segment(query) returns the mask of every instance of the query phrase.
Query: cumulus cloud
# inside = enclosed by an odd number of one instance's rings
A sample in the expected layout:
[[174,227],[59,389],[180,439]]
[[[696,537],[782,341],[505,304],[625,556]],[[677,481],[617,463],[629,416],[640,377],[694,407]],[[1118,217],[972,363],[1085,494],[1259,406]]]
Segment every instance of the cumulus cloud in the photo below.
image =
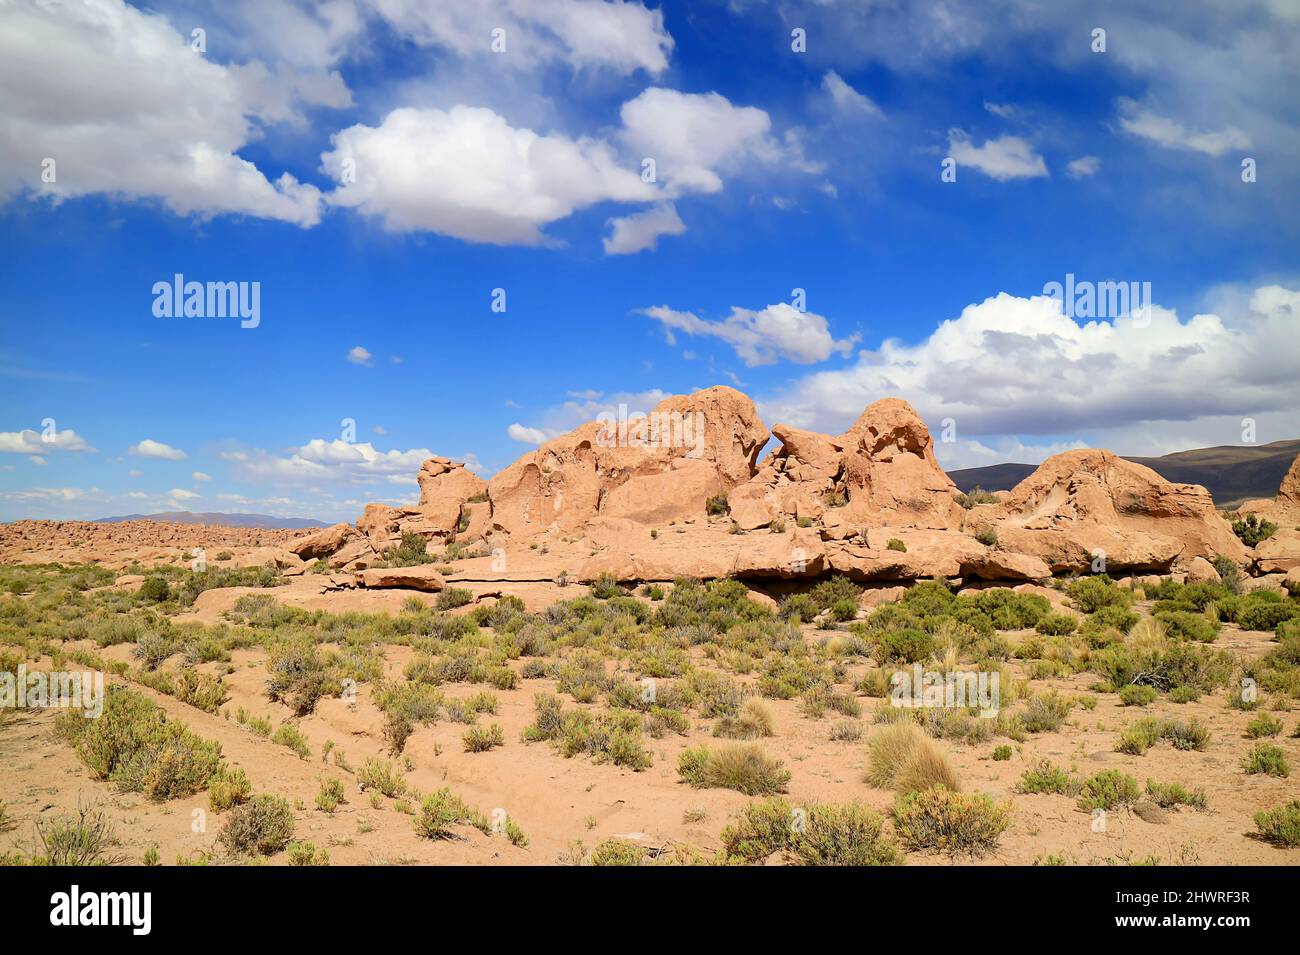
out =
[[341,183],[330,196],[330,202],[381,218],[391,231],[429,231],[475,242],[535,245],[543,242],[542,228],[582,208],[604,201],[639,202],[654,200],[657,191],[636,172],[620,164],[609,144],[589,138],[571,139],[560,134],[540,135],[529,129],[515,129],[493,110],[457,105],[450,110],[402,108],[390,112],[377,128],[357,124],[334,135],[333,150],[321,156],[325,170]]
[[196,471],[192,473],[192,479],[197,482],[208,482],[212,481],[211,475],[201,471]]
[[536,445],[540,445],[556,436],[538,428],[529,427],[516,423],[511,423],[507,429],[507,434],[513,440]]
[[830,70],[822,77],[822,89],[828,93],[837,109],[846,114],[858,114],[876,117],[883,117],[882,111],[870,98],[856,90],[849,84],[834,70]]
[[[285,173],[273,181],[237,152],[258,134],[249,117],[283,118],[285,101],[268,108],[264,94],[271,84],[258,68],[232,69],[196,52],[163,16],[144,12],[119,0],[86,0],[80,3],[19,1],[0,5],[0,98],[6,103],[5,123],[0,126],[0,198],[26,191],[59,199],[95,194],[132,198],[157,198],[178,214],[239,213],[310,226],[320,220],[320,191]],[[46,159],[54,160],[54,182],[42,181]]]
[[225,451],[221,456],[233,465],[238,478],[252,482],[261,481],[298,485],[335,482],[354,484],[377,480],[387,483],[414,484],[421,464],[433,453],[426,448],[380,451],[369,442],[347,442],[339,439],[329,440],[316,438],[283,454],[274,454],[261,449]]
[[168,493],[168,497],[178,502],[188,501],[201,497],[198,493],[182,488],[173,488]]
[[362,346],[358,345],[352,348],[347,352],[346,359],[352,363],[364,366],[371,366],[373,357],[372,353]]
[[[474,2],[432,3],[422,0],[367,0],[375,11],[406,37],[421,45],[446,47],[463,56],[491,56],[499,69],[531,68],[541,62],[562,60],[576,67],[605,67],[624,74],[643,69],[653,74],[665,70],[674,42],[664,27],[663,12],[629,0],[478,0]],[[490,46],[493,29],[504,29],[505,52],[493,53]]]
[[1068,178],[1077,180],[1093,176],[1100,168],[1100,161],[1096,156],[1087,155],[1073,160],[1068,163],[1065,171]]
[[662,324],[670,344],[675,341],[674,332],[717,338],[729,344],[748,366],[767,365],[783,359],[802,364],[809,364],[825,360],[834,353],[849,354],[858,336],[837,340],[831,335],[827,318],[812,312],[801,311],[786,303],[777,303],[757,311],[733,306],[730,315],[722,321],[709,321],[689,312],[678,311],[665,306],[650,307],[640,311]]
[[1227,126],[1217,131],[1193,131],[1171,118],[1157,114],[1153,110],[1130,99],[1120,99],[1120,126],[1127,132],[1165,148],[1189,150],[1215,157],[1221,156],[1230,150],[1248,148],[1251,144],[1250,138],[1241,130],[1233,126]]
[[975,146],[967,133],[960,129],[954,129],[949,131],[948,144],[949,156],[957,161],[959,168],[969,166],[998,181],[1049,176],[1043,157],[1037,154],[1030,143],[1021,137],[1009,135],[987,140],[982,146]]
[[[912,403],[936,432],[951,418],[960,440],[1040,435],[1130,453],[1161,453],[1206,443],[1239,443],[1242,418],[1258,419],[1262,441],[1293,437],[1300,410],[1294,370],[1300,363],[1300,336],[1295,335],[1295,318],[1300,312],[1300,292],[1268,285],[1247,296],[1239,309],[1181,319],[1174,311],[1155,305],[1146,318],[1080,322],[1063,315],[1060,300],[1045,296],[1023,298],[1003,293],[967,307],[916,345],[888,339],[875,351],[863,351],[852,368],[814,373],[758,403],[766,418],[837,433],[854,420],[869,402],[898,395]],[[983,440],[984,447],[1002,448],[996,441]]]
[[95,452],[94,448],[87,443],[84,438],[71,429],[56,430],[46,435],[30,429],[14,432],[0,432],[0,453],[13,453],[31,455],[44,455],[54,451]]
[[611,234],[603,240],[604,251],[608,254],[632,254],[645,250],[653,250],[656,246],[658,238],[665,235],[680,235],[687,230],[673,203],[662,203],[647,210],[624,217],[618,217],[608,221],[612,228]]
[[187,457],[186,453],[165,443],[149,439],[144,439],[128,448],[128,453],[136,456],[169,460],[182,460]]

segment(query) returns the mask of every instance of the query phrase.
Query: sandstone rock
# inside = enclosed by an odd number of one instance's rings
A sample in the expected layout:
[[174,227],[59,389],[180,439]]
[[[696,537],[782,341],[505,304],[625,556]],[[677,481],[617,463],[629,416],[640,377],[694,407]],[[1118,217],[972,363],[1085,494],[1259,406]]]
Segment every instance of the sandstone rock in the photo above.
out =
[[897,586],[869,588],[865,589],[859,598],[859,606],[867,611],[887,603],[898,602],[907,591],[907,586]]
[[1212,564],[1203,557],[1195,557],[1189,563],[1186,570],[1186,580],[1190,583],[1220,583],[1220,576]]
[[349,570],[362,569],[379,560],[379,556],[370,545],[368,538],[361,536],[354,538],[339,550],[331,555],[328,559],[329,566],[334,569],[340,569],[345,568]]
[[996,548],[987,548],[983,552],[965,560],[961,565],[963,577],[972,577],[987,580],[1037,580],[1051,577],[1051,570],[1045,561],[1035,556],[1017,553]]
[[402,520],[415,514],[400,508],[380,503],[366,504],[362,517],[357,520],[356,525],[358,531],[366,536],[372,549],[378,553],[400,544]]
[[470,498],[484,494],[487,490],[487,482],[470,471],[463,464],[439,457],[432,457],[423,462],[417,478],[420,490],[417,512],[437,533],[446,535],[455,533],[460,521],[462,509]]
[[1055,571],[1085,571],[1103,554],[1107,570],[1169,570],[1175,559],[1210,558],[1221,554],[1244,563],[1248,553],[1215,508],[1208,492],[1200,486],[1169,483],[1150,469],[1102,450],[1077,450],[1052,456],[994,506],[989,519],[995,524],[1001,544],[1009,550],[1041,557]]
[[643,417],[623,425],[595,421],[546,443],[496,475],[488,484],[493,528],[515,535],[535,535],[553,526],[565,531],[577,529],[596,516],[626,517],[650,525],[663,525],[676,519],[703,515],[707,498],[727,492],[752,476],[756,456],[769,438],[749,398],[730,388],[718,386],[686,396],[674,396],[659,403],[651,413],[652,428]]
[[1280,527],[1272,536],[1256,545],[1254,549],[1255,565],[1261,573],[1287,572],[1300,566],[1300,532],[1292,527]]
[[445,588],[444,577],[431,565],[418,565],[413,567],[393,568],[373,568],[359,571],[356,576],[361,586],[368,588],[404,588],[437,593]]
[[359,533],[351,524],[339,523],[315,533],[298,541],[290,547],[290,551],[306,561],[331,556]]

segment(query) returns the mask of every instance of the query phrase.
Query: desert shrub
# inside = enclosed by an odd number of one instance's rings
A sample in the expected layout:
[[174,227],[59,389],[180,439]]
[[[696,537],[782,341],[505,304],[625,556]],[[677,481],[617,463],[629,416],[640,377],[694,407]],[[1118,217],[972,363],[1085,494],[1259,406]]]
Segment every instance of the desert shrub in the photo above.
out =
[[1013,752],[1011,745],[1001,744],[994,748],[991,758],[995,761],[1007,761],[1011,759]]
[[[1234,615],[1234,620],[1243,630],[1260,631],[1276,631],[1280,625],[1297,617],[1300,613],[1300,604],[1277,599],[1267,599],[1262,596],[1273,592],[1261,590],[1253,593],[1239,604]],[[1276,594],[1271,595],[1276,598]]]
[[1067,771],[1055,766],[1046,759],[1041,759],[1024,773],[1017,787],[1018,792],[1029,794],[1045,794],[1074,795],[1079,791],[1080,785]]
[[1180,704],[1184,704],[1198,701],[1201,695],[1200,691],[1195,687],[1186,685],[1173,688],[1168,695],[1170,702]]
[[979,504],[997,503],[1000,499],[997,494],[986,491],[977,486],[970,492],[956,494],[955,498],[959,505],[968,510]]
[[736,716],[721,716],[713,726],[713,736],[749,740],[772,736],[774,732],[774,721],[769,707],[760,699],[751,697],[744,702]]
[[1021,724],[1026,731],[1032,733],[1057,731],[1068,717],[1074,702],[1054,691],[1033,695],[1027,700],[1024,711],[1021,715]]
[[1101,809],[1112,810],[1134,803],[1140,798],[1141,792],[1135,779],[1117,770],[1104,770],[1082,782],[1079,788],[1078,804],[1081,809],[1088,810]]
[[791,859],[801,865],[816,866],[873,866],[902,864],[902,854],[894,840],[884,833],[882,816],[857,804],[821,804],[808,807],[802,831],[794,831],[789,850]]
[[998,534],[996,528],[983,528],[973,535],[976,541],[988,547],[992,547],[996,545],[998,541]]
[[270,794],[263,794],[246,803],[232,808],[218,837],[219,841],[232,853],[271,855],[284,849],[292,839],[294,831],[294,817],[289,803],[281,797]]
[[1133,600],[1129,592],[1115,585],[1107,575],[1099,574],[1072,580],[1065,590],[1076,608],[1084,614],[1091,614],[1105,607],[1117,606],[1123,608],[1128,608]]
[[120,843],[111,820],[104,812],[93,805],[79,805],[75,812],[37,821],[36,830],[39,846],[30,858],[0,854],[0,865],[30,865],[72,867],[116,865],[124,863],[127,859],[115,850]]
[[1160,729],[1160,737],[1167,740],[1177,749],[1184,751],[1201,751],[1205,749],[1210,737],[1209,730],[1194,719],[1186,722],[1175,720],[1167,720],[1162,723]]
[[833,726],[829,737],[832,741],[847,742],[856,742],[862,739],[864,732],[861,722],[854,720],[844,720],[838,722]]
[[868,756],[867,781],[876,788],[894,789],[906,792],[942,784],[955,791],[960,788],[956,774],[939,747],[913,722],[900,722],[881,727],[868,739]]
[[123,791],[143,793],[152,800],[161,801],[202,791],[221,763],[221,749],[218,743],[200,738],[181,723],[170,720],[156,704],[134,691],[115,687],[108,690],[102,715],[96,719],[86,719],[78,711],[65,711],[55,724],[60,736],[74,744],[77,754],[97,778],[112,781]]
[[486,728],[476,725],[471,727],[463,736],[463,747],[466,752],[483,752],[504,745],[504,734],[500,726],[495,723]]
[[406,713],[399,709],[386,710],[383,731],[383,736],[388,753],[395,757],[402,753],[409,738],[414,733],[414,725]]
[[1166,633],[1171,639],[1188,640],[1204,643],[1213,642],[1217,635],[1219,627],[1216,621],[1212,621],[1202,613],[1183,611],[1165,611],[1156,614],[1156,618],[1164,627]]
[[647,850],[626,840],[613,838],[605,840],[594,848],[586,862],[590,865],[600,867],[622,867],[639,866],[647,863]]
[[1289,777],[1289,765],[1282,750],[1273,744],[1263,743],[1258,743],[1247,756],[1244,765],[1245,774],[1261,774],[1284,778]]
[[473,824],[481,822],[478,816],[458,797],[445,787],[423,798],[419,811],[414,820],[415,831],[422,837],[432,839],[451,839],[454,834],[450,826],[461,824]]
[[400,797],[407,792],[408,784],[401,772],[390,761],[371,758],[366,760],[356,774],[358,783],[363,792],[368,789],[375,790],[391,798]]
[[268,697],[275,702],[282,702],[289,706],[298,717],[312,712],[320,698],[326,694],[327,676],[325,664],[315,644],[303,638],[274,644],[268,650],[267,668],[271,675],[267,683]]
[[1122,730],[1121,735],[1116,747],[1117,751],[1131,755],[1144,755],[1161,737],[1161,725],[1159,721],[1153,718],[1140,720]]
[[893,811],[895,832],[908,849],[930,849],[951,853],[966,852],[977,854],[993,850],[1010,821],[1010,806],[996,804],[986,793],[964,794],[939,785],[925,790],[899,794]]
[[319,849],[310,841],[288,843],[287,850],[290,865],[301,867],[321,867],[329,865],[329,853],[323,849]]
[[315,804],[318,809],[327,813],[333,813],[339,805],[346,802],[344,785],[341,779],[334,777],[323,780],[315,797]]
[[252,792],[251,783],[242,767],[222,767],[208,782],[208,800],[210,809],[217,814],[248,801]]
[[1261,839],[1279,847],[1290,848],[1300,847],[1300,800],[1294,800],[1286,804],[1254,814],[1254,821]]
[[1159,694],[1154,688],[1144,685],[1131,684],[1120,689],[1119,696],[1123,706],[1133,706],[1144,707],[1155,701]]
[[447,611],[472,603],[474,598],[472,592],[466,589],[452,587],[441,591],[435,601],[435,608],[440,611]]
[[154,670],[176,651],[175,641],[168,635],[156,632],[148,632],[141,635],[131,651],[132,655],[145,669],[150,671]]
[[1247,547],[1255,547],[1261,542],[1271,537],[1277,531],[1277,525],[1266,519],[1261,520],[1254,513],[1232,522],[1232,529],[1234,533]]
[[1038,633],[1051,636],[1066,636],[1073,633],[1077,628],[1078,624],[1074,617],[1066,614],[1056,613],[1049,613],[1040,618],[1035,628]]
[[779,760],[767,756],[758,745],[750,743],[714,750],[704,746],[685,750],[679,755],[678,772],[681,779],[695,788],[721,788],[732,789],[748,795],[768,795],[784,791],[792,775]]
[[168,600],[171,596],[170,586],[165,578],[161,576],[148,576],[142,583],[137,593],[138,597],[143,601],[154,603],[162,602]]
[[227,687],[220,678],[198,672],[191,669],[183,669],[177,674],[172,695],[179,701],[208,713],[216,713],[229,698]]
[[1246,737],[1254,739],[1279,736],[1283,729],[1283,725],[1281,721],[1265,713],[1261,713],[1247,724],[1246,731]]
[[716,495],[708,498],[705,505],[706,513],[710,516],[721,516],[729,513],[729,503],[726,495]]
[[1206,809],[1208,804],[1207,797],[1202,789],[1190,790],[1178,783],[1161,783],[1148,779],[1146,785],[1146,793],[1155,803],[1163,808],[1172,808],[1182,805],[1187,805],[1197,809]]
[[1123,634],[1127,634],[1138,622],[1141,617],[1126,606],[1118,604],[1108,604],[1099,608],[1088,616],[1085,627],[1090,628],[1105,628],[1112,627],[1118,630]]
[[892,663],[910,663],[921,662],[927,659],[936,651],[936,639],[934,635],[921,629],[906,628],[895,630],[887,630],[880,634],[872,655],[882,667]]
[[905,553],[907,552],[907,546],[903,540],[896,538],[890,538],[887,542],[886,549]]
[[286,723],[279,727],[271,738],[274,743],[285,746],[290,749],[302,759],[310,759],[312,751],[303,733],[294,725]]

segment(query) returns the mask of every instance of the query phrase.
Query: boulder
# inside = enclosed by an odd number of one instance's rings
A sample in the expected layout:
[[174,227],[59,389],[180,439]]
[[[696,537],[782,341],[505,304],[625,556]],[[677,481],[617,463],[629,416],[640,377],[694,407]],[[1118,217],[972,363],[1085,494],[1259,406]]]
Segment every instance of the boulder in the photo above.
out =
[[1221,577],[1210,562],[1203,557],[1195,557],[1188,564],[1186,570],[1186,579],[1188,583],[1220,583]]
[[360,570],[355,576],[360,585],[368,589],[387,588],[400,588],[411,589],[427,592],[438,592],[444,589],[445,581],[441,574],[431,565],[416,565],[418,566],[395,568],[375,568]]
[[1294,568],[1300,567],[1300,532],[1293,527],[1279,527],[1272,536],[1259,543],[1254,549],[1255,565],[1261,573],[1269,573],[1288,572]]
[[417,478],[420,490],[417,512],[433,533],[448,535],[455,533],[460,521],[462,508],[470,498],[486,494],[487,482],[470,471],[464,464],[440,457],[431,457],[423,462]]
[[356,521],[357,530],[366,536],[372,549],[381,552],[400,543],[403,519],[415,516],[415,512],[380,503],[367,504],[362,517]]
[[351,539],[357,536],[358,532],[351,524],[338,523],[301,539],[297,541],[289,548],[292,553],[305,560],[311,560],[327,557],[335,553]]

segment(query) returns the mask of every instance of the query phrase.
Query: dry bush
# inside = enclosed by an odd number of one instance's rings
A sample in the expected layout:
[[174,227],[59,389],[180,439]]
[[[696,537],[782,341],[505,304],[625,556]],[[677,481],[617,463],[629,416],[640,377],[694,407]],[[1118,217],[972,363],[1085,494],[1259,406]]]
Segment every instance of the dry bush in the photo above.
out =
[[893,789],[908,792],[926,789],[941,783],[956,792],[960,787],[956,774],[942,751],[919,726],[911,722],[898,722],[881,727],[868,741],[868,758],[867,781],[878,788]]

